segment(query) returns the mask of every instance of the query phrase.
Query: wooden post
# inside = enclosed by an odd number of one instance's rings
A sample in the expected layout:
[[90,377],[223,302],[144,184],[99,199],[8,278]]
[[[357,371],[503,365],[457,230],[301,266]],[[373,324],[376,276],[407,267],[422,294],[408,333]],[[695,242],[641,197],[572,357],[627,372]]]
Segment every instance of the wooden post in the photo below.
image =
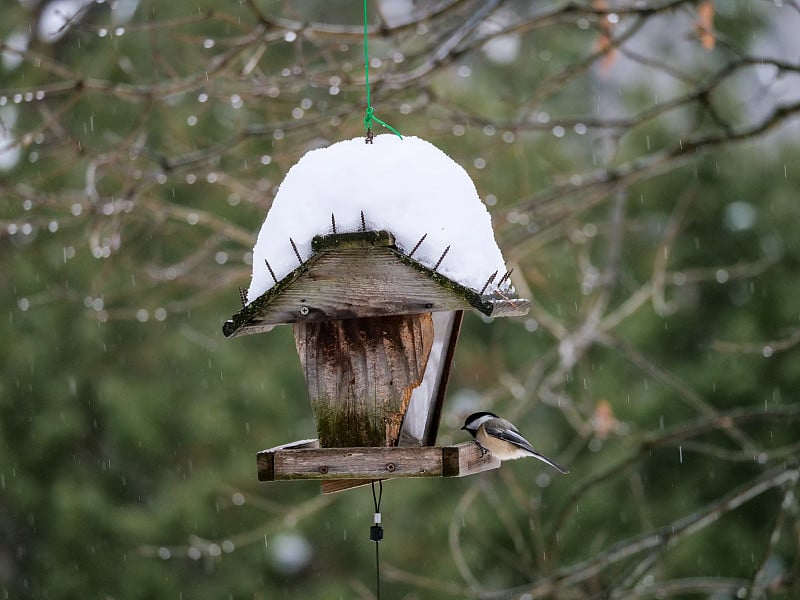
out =
[[310,322],[298,322],[293,325],[298,353],[304,370],[321,446],[327,448],[350,447],[385,447],[397,444],[404,415],[413,391],[422,381],[434,338],[433,322],[429,313]]

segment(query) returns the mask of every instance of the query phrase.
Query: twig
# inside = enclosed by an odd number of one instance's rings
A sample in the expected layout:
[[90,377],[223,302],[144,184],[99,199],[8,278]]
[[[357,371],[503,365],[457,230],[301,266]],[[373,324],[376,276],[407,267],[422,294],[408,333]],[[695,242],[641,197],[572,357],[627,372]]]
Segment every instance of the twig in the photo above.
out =
[[800,472],[797,467],[787,468],[781,465],[766,472],[715,501],[703,506],[700,510],[653,531],[626,539],[609,547],[595,556],[582,562],[560,569],[557,574],[543,578],[534,584],[482,594],[480,598],[491,599],[506,598],[515,594],[525,593],[532,599],[541,598],[551,595],[557,588],[568,588],[595,577],[615,564],[625,560],[641,552],[661,547],[665,545],[669,547],[701,530],[756,497],[776,487],[787,485],[796,485]]
[[448,252],[449,252],[450,246],[451,245],[448,245],[443,252],[435,264],[432,268],[433,271],[437,271],[438,267],[440,266]]
[[290,236],[289,240],[292,248],[297,259],[301,266],[303,263],[303,261],[301,257],[295,242],[294,241]]
[[419,240],[412,249],[407,255],[409,258],[412,257],[417,250],[426,238],[427,237],[427,233],[425,233]]

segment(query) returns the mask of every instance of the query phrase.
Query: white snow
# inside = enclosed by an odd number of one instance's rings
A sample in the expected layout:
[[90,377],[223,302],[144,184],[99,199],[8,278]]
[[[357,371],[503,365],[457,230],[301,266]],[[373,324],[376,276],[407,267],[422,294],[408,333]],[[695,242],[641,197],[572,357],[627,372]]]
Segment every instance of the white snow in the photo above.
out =
[[54,0],[46,5],[40,15],[37,30],[38,38],[45,43],[54,43],[63,37],[76,23],[82,19],[82,13],[95,0]]
[[[363,137],[339,142],[328,147],[310,151],[290,169],[281,185],[262,227],[253,251],[253,274],[247,301],[251,302],[275,284],[265,264],[265,258],[279,281],[300,265],[289,242],[292,237],[304,262],[311,256],[311,240],[315,235],[332,233],[331,214],[335,215],[337,233],[360,230],[363,210],[367,230],[387,230],[393,233],[398,247],[406,253],[410,252],[423,235],[428,236],[413,255],[414,259],[432,268],[449,244],[451,248],[436,271],[479,292],[492,273],[497,271],[496,284],[506,271],[504,260],[494,238],[490,216],[467,172],[442,151],[421,138],[385,134],[374,137],[374,144],[366,144]],[[496,288],[490,285],[486,293]]]
[[9,171],[17,165],[21,156],[21,148],[17,143],[16,137],[12,131],[17,121],[17,110],[16,106],[10,105],[0,107],[0,171]]
[[0,55],[0,60],[7,71],[12,71],[18,67],[23,61],[23,55],[28,49],[30,42],[30,32],[24,29],[18,29],[10,33],[5,40],[5,48]]

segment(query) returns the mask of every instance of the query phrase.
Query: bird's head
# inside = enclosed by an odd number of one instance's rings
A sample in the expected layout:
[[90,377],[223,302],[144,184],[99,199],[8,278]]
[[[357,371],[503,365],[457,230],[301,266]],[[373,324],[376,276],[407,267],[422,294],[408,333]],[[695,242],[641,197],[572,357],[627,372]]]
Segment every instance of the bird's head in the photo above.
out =
[[473,434],[477,431],[480,426],[488,420],[498,418],[496,414],[486,411],[474,412],[466,418],[464,425],[461,429],[466,430]]

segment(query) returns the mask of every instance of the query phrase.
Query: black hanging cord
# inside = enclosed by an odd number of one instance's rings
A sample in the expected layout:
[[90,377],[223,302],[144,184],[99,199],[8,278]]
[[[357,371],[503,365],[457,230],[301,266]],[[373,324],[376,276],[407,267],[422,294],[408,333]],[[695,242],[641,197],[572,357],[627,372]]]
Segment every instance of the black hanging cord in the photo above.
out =
[[376,600],[380,600],[381,595],[380,590],[380,566],[379,543],[383,538],[383,529],[381,523],[381,517],[380,506],[383,492],[382,485],[382,480],[377,480],[378,486],[378,491],[376,494],[376,480],[372,480],[371,484],[374,507],[374,523],[370,529],[370,540],[375,541],[376,577]]

